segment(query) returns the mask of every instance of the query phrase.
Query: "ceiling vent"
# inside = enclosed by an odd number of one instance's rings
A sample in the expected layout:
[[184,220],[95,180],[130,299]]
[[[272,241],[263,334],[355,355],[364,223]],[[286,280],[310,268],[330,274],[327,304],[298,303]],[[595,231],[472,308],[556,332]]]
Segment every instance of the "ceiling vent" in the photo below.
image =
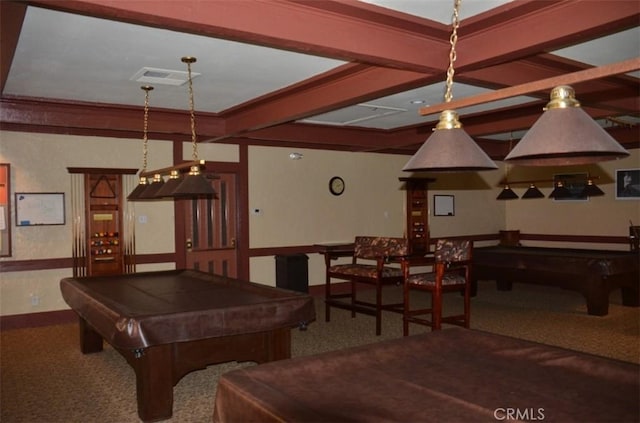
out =
[[361,103],[351,107],[332,112],[327,113],[302,120],[302,122],[323,124],[344,126],[357,124],[357,123],[384,117],[400,113],[407,112],[407,109],[365,103]]
[[[180,86],[184,84],[188,81],[188,71],[171,70],[147,67],[143,67],[130,79],[138,82],[147,84],[162,85]],[[192,72],[192,79],[202,74],[199,73]]]

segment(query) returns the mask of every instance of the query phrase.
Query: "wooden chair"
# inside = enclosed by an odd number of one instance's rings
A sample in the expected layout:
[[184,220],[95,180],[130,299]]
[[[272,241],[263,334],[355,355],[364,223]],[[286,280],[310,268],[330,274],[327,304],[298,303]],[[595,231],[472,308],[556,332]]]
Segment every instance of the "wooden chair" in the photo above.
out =
[[[330,321],[330,307],[335,307],[350,310],[353,318],[356,312],[376,316],[376,335],[381,335],[381,316],[383,310],[402,313],[404,303],[383,303],[382,294],[382,285],[395,284],[400,285],[403,281],[403,274],[400,267],[388,266],[389,261],[393,259],[399,262],[400,257],[408,255],[408,240],[404,238],[357,236],[355,239],[352,263],[331,265],[331,260],[325,257],[326,267],[325,302],[325,314],[326,322]],[[357,291],[356,287],[357,283],[374,285],[376,290],[376,297],[375,302],[369,302],[357,299]],[[350,281],[350,293],[331,293],[331,282],[332,278]]]
[[[442,323],[450,323],[468,328],[470,320],[470,299],[471,281],[470,277],[472,261],[472,242],[468,240],[441,240],[437,242],[433,257],[419,259],[408,257],[401,260],[404,279],[404,289],[403,334],[407,337],[409,323],[415,323],[430,326],[432,330],[440,330]],[[442,295],[446,292],[462,292],[464,297],[464,314],[443,316]],[[410,309],[410,294],[414,291],[428,291],[431,295],[431,307],[427,308]],[[430,259],[433,264],[433,272],[410,274],[411,266],[424,266]]]

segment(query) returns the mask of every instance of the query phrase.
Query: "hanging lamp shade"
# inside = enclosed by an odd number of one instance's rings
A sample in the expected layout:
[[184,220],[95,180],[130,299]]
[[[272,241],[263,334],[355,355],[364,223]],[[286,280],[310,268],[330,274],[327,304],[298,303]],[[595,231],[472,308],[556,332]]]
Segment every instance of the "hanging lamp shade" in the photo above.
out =
[[[188,173],[181,178],[179,183],[174,181],[170,185],[175,188],[171,190],[168,188],[160,193],[164,197],[181,198],[214,197],[216,193],[211,183],[200,171],[200,165],[191,165]],[[191,137],[192,147],[192,154],[194,162],[198,160],[196,131],[194,95],[191,65],[197,61],[196,57],[189,56],[181,57],[181,61],[187,65],[190,118]]]
[[495,198],[498,200],[506,200],[517,199],[519,198],[517,194],[512,190],[508,184],[507,183],[504,187],[504,188],[500,194]]
[[462,128],[462,124],[459,122],[457,112],[453,110],[446,110],[441,113],[439,121],[433,133],[403,168],[402,171],[473,171],[497,169],[497,166],[488,156]]
[[180,178],[180,174],[178,170],[172,169],[168,178],[162,186],[155,194],[155,198],[166,198],[170,197],[173,192],[182,181]]
[[532,183],[524,194],[523,193],[522,199],[526,199],[543,198],[545,197],[543,193],[537,188],[535,184]]
[[594,184],[592,179],[587,179],[587,183],[582,191],[582,195],[585,196],[591,197],[598,196],[603,196],[604,192],[598,187]]
[[575,93],[572,87],[565,85],[556,87],[551,91],[550,100],[541,116],[509,154],[505,157],[505,161],[520,165],[531,166],[553,166],[586,164],[627,157],[630,153],[625,149],[585,112],[575,98]]
[[[463,129],[455,110],[449,109],[441,112],[438,123],[435,128],[433,133],[402,169],[404,171],[439,171],[446,172],[492,170],[498,167]],[[445,103],[449,103],[453,98],[453,79],[455,72],[454,63],[457,57],[456,48],[458,37],[460,0],[454,0],[454,8],[452,16],[452,29],[450,40],[449,65],[447,69],[446,88],[444,96]]]
[[554,189],[549,196],[549,198],[559,199],[572,197],[571,196],[571,192],[565,187],[563,181],[559,181],[555,183],[555,185]]
[[200,172],[199,166],[191,166],[188,174],[183,177],[180,183],[171,194],[171,197],[177,198],[194,197],[214,197],[216,193],[212,186],[210,181]]
[[146,189],[139,195],[139,200],[153,200],[158,198],[155,194],[164,186],[164,181],[161,174],[155,174],[151,180],[147,185]]
[[127,196],[127,200],[132,201],[137,201],[140,199],[140,195],[145,191],[148,185],[147,178],[142,176],[139,178],[139,182],[138,184],[131,193]]

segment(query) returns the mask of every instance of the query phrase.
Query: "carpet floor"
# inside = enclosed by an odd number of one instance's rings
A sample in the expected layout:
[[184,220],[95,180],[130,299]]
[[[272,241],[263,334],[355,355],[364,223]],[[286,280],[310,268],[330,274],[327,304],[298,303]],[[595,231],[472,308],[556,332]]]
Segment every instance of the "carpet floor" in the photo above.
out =
[[[44,327],[3,331],[0,340],[0,419],[3,423],[112,422],[116,423],[138,422],[134,373],[124,359],[107,344],[102,353],[85,355],[80,353],[77,323]],[[472,328],[640,364],[640,308],[625,307],[621,305],[619,292],[612,293],[609,315],[601,317],[587,315],[583,297],[576,293],[548,287],[518,284],[509,292],[495,290],[494,284],[481,282],[478,296],[472,299]],[[317,319],[306,331],[292,330],[292,356],[297,357],[402,337],[402,323],[400,314],[384,313],[382,336],[375,337],[375,322],[373,317],[359,314],[353,319],[348,311],[333,308],[330,322],[325,322],[324,304],[321,298],[316,298]],[[227,371],[256,364],[229,362],[188,374],[174,388],[173,417],[165,422],[210,422],[218,377]],[[445,312],[460,310],[462,302],[460,295],[447,295],[444,307]],[[386,300],[401,299],[401,288],[388,287],[384,294]],[[425,331],[425,327],[413,325],[410,333],[415,334]],[[424,301],[429,295],[424,294],[414,301]]]

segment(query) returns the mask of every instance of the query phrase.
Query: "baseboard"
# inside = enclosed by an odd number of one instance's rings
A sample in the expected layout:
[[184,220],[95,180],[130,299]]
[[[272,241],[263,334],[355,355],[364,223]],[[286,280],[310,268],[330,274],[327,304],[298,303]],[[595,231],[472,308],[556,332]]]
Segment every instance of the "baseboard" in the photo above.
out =
[[77,314],[71,310],[59,310],[61,311],[56,311],[22,314],[18,315],[0,316],[0,330],[3,331],[7,330],[29,328],[62,324],[67,324],[77,322]]

